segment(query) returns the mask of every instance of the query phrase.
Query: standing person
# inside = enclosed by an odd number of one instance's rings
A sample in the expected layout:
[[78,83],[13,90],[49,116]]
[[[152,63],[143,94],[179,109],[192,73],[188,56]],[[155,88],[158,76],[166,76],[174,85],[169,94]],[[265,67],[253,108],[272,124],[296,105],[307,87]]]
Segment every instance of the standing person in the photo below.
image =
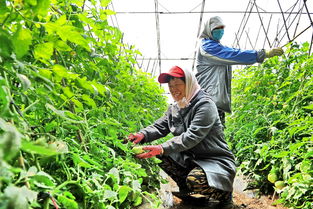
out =
[[231,86],[232,72],[231,65],[248,65],[256,63],[262,63],[265,58],[282,55],[284,51],[280,48],[277,48],[267,51],[263,49],[258,51],[254,50],[242,50],[225,46],[220,43],[221,38],[223,37],[225,25],[223,23],[221,18],[217,16],[211,18],[205,23],[204,28],[200,36],[201,40],[197,56],[197,66],[196,64],[197,72],[196,77],[200,85],[211,97],[216,104],[218,109],[220,118],[223,124],[225,123],[225,112],[231,113]]
[[157,120],[153,124],[139,131],[138,133],[129,135],[128,139],[134,143],[148,143],[172,133],[174,137],[159,145],[142,146],[145,153],[135,156],[142,159],[158,156],[162,161],[159,165],[177,184],[179,188],[179,192],[176,196],[189,201],[192,199],[190,195],[195,193],[203,195],[208,198],[213,198],[220,201],[219,206],[220,209],[228,209],[233,208],[232,198],[233,182],[236,171],[234,157],[227,144],[224,138],[223,127],[219,118],[217,108],[215,104],[205,92],[201,89],[192,71],[184,70],[177,66],[173,66],[168,73],[162,73],[158,78],[159,83],[167,83],[175,104],[170,104],[164,116]]

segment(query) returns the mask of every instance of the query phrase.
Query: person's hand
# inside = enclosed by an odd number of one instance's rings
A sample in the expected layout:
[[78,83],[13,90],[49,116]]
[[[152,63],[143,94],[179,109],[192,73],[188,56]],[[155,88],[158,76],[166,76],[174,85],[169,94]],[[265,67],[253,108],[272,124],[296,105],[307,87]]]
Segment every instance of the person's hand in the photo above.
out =
[[149,146],[145,146],[141,149],[146,150],[150,152],[146,152],[142,154],[136,155],[137,158],[144,159],[154,157],[154,156],[163,154],[163,149],[161,145],[153,145]]
[[279,48],[275,48],[270,50],[266,50],[265,55],[266,58],[274,57],[275,56],[279,56],[283,54],[284,52],[282,48],[278,47]]
[[143,140],[144,138],[144,134],[142,133],[138,133],[132,134],[132,133],[128,136],[128,140],[132,141],[135,145],[136,144]]

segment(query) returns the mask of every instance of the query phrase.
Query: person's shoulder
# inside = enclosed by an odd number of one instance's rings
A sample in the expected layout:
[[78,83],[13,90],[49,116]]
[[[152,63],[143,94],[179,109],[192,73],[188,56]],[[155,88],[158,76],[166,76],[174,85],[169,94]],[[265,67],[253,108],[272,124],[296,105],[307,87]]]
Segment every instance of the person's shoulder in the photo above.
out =
[[213,100],[211,98],[207,93],[203,91],[199,97],[197,102],[194,106],[194,109],[197,111],[201,111],[206,113],[207,114],[211,114],[213,112],[217,111],[217,107]]
[[202,49],[207,52],[213,53],[213,54],[223,49],[225,47],[219,42],[214,40],[208,39],[203,39],[202,42]]
[[217,45],[220,43],[216,41],[208,38],[203,38],[202,40],[202,44],[207,44],[205,45],[212,44]]
[[215,104],[212,99],[210,95],[208,93],[201,89],[199,92],[198,97],[198,103],[204,103]]

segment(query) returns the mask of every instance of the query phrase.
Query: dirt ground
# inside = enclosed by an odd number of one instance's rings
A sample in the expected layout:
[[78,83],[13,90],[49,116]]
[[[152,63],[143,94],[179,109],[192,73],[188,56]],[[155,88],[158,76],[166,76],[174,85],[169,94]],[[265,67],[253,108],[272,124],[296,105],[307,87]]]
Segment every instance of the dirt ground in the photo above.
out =
[[[247,182],[242,175],[238,174],[235,179],[234,186],[233,200],[235,204],[237,209],[288,209],[280,205],[275,206],[273,203],[274,201],[271,196],[266,196],[258,197],[250,190],[245,191],[246,185],[247,187]],[[214,203],[210,205],[206,206],[197,206],[190,204],[182,202],[178,197],[172,196],[172,205],[168,204],[168,207],[165,207],[165,209],[218,209]],[[175,183],[171,178],[167,177],[169,184],[165,186],[164,190],[169,192],[172,191],[179,191]]]
[[[272,205],[272,201],[268,197],[254,198],[249,197],[244,194],[236,193],[235,191],[234,196],[234,202],[236,206],[236,209],[286,209],[286,208],[279,205],[278,206],[274,206]],[[169,208],[172,209],[218,209],[218,207],[217,206],[213,204],[209,206],[197,206],[186,203],[184,203],[178,198],[174,197],[173,200],[173,206]]]
[[[234,184],[233,200],[236,207],[236,209],[288,209],[280,205],[275,206],[272,204],[274,201],[271,196],[266,196],[258,197],[250,190],[244,190],[247,186],[247,182],[243,176],[237,173]],[[184,202],[180,199],[172,195],[172,192],[178,191],[178,188],[175,182],[163,172],[159,174],[168,180],[167,184],[161,184],[160,196],[163,202],[164,203],[157,208],[160,209],[219,209],[214,202],[208,205],[204,206],[198,206],[193,203]],[[149,202],[145,202],[145,203],[141,205],[138,209],[153,209]]]

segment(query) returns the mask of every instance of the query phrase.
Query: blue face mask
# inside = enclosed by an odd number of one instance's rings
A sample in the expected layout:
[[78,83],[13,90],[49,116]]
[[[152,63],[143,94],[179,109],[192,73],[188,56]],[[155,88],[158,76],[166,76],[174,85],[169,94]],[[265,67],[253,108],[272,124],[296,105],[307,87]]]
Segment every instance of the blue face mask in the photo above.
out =
[[224,33],[224,29],[214,29],[212,32],[212,36],[213,40],[219,41],[222,37]]

